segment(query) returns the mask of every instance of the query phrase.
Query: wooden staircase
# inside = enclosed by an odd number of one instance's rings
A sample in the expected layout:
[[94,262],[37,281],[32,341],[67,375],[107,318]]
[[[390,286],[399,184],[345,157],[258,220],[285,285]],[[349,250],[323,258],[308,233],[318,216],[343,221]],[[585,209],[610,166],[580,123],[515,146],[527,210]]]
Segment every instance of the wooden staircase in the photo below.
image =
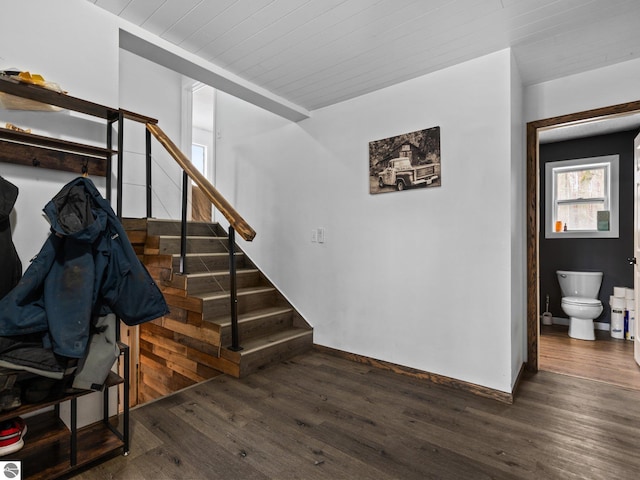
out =
[[238,323],[241,351],[235,352],[226,347],[231,346],[230,285],[228,238],[225,231],[216,223],[189,223],[187,229],[186,275],[180,274],[180,222],[149,219],[124,219],[123,224],[134,247],[163,292],[171,311],[169,315],[140,326],[140,370],[139,401],[147,401],[223,373],[229,374],[238,378],[312,348],[313,330],[284,297],[236,246],[236,282],[238,298]]

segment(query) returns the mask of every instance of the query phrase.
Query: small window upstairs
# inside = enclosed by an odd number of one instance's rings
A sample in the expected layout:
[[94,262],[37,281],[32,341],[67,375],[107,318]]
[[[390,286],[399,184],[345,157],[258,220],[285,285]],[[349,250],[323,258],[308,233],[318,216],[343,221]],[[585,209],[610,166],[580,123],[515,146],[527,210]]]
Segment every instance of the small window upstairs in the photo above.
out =
[[545,238],[618,238],[619,234],[618,190],[619,180],[619,155],[604,156],[553,162],[545,164]]

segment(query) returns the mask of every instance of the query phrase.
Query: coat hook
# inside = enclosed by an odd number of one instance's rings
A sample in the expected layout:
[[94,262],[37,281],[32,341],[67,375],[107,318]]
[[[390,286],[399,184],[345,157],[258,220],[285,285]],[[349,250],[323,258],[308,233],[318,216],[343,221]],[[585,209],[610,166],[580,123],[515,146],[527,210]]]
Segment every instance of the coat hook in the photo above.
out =
[[88,162],[86,159],[82,167],[82,176],[86,178],[87,176],[88,178]]
[[32,160],[32,164],[35,168],[36,167],[40,166],[40,161],[36,158],[34,157]]

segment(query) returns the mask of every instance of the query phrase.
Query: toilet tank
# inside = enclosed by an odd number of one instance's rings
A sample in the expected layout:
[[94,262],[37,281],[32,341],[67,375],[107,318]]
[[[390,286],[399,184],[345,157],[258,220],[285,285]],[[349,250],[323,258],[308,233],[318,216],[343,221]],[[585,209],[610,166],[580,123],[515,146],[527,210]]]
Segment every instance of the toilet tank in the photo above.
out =
[[587,272],[567,271],[557,270],[557,275],[563,297],[573,296],[578,297],[593,298],[597,299],[602,280],[603,272]]

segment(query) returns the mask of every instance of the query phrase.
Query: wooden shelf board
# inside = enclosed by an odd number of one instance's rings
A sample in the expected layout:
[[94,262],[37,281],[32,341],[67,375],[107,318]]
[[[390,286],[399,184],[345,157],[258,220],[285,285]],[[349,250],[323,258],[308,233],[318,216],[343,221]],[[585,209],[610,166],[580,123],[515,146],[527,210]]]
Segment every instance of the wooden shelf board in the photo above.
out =
[[[31,404],[24,404],[16,409],[4,411],[0,414],[0,421],[28,414],[72,399],[95,392],[92,390],[81,390],[59,397],[46,399],[45,401]],[[124,382],[124,379],[113,372],[110,372],[105,384],[106,388],[117,385]]]
[[110,156],[118,152],[111,149],[49,137],[31,133],[22,132],[10,129],[0,127],[0,139],[11,141],[16,143],[25,144],[62,150],[68,152],[103,158]]
[[[66,434],[49,422],[57,431],[45,441],[31,435],[31,428],[29,428],[25,437],[25,447],[15,454],[2,460],[20,460],[24,479],[53,479],[92,463],[101,458],[114,454],[124,447],[124,442],[117,437],[102,421],[78,429],[77,448],[77,460],[76,465],[70,465],[70,432],[63,426]],[[36,429],[37,422],[31,422]]]
[[0,75],[0,91],[5,93],[51,105],[79,112],[108,120],[117,120],[119,114],[119,110],[77,98],[66,94],[60,93],[35,85],[26,84],[6,76]]

